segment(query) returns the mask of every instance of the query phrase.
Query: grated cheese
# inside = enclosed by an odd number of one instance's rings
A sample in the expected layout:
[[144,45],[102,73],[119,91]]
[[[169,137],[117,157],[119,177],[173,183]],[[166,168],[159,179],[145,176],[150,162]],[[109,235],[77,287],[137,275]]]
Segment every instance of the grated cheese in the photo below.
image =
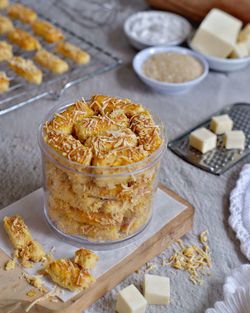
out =
[[169,259],[167,264],[163,259],[163,265],[168,264],[173,268],[185,271],[188,273],[190,281],[192,281],[195,285],[199,284],[200,286],[203,282],[203,276],[206,275],[208,276],[210,273],[205,270],[212,268],[212,262],[210,253],[210,249],[207,243],[207,239],[208,231],[205,231],[200,234],[199,239],[202,247],[195,245],[186,245],[180,240],[177,241],[179,249],[174,248],[174,253]]

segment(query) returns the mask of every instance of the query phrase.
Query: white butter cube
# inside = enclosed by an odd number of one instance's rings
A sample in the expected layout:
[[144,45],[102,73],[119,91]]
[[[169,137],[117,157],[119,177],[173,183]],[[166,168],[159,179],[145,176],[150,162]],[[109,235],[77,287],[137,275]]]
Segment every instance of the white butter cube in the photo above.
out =
[[119,313],[144,313],[146,310],[147,302],[146,300],[139,291],[132,283],[131,285],[130,285],[119,292],[117,299],[116,307],[116,311]]
[[144,291],[144,295],[149,304],[168,304],[170,301],[170,280],[168,277],[164,277],[156,275],[145,274],[144,279],[144,283],[143,287]]
[[189,136],[189,144],[193,147],[200,151],[200,152],[205,153],[215,148],[216,146],[217,140],[217,136],[209,130],[205,128],[199,128],[192,132]]
[[242,26],[242,22],[238,19],[218,9],[212,9],[205,18],[199,27],[195,34],[191,43],[192,47],[201,52],[208,55],[224,58],[228,57],[232,51],[235,43],[236,43],[239,32]]
[[232,130],[233,126],[233,122],[229,115],[225,114],[224,115],[216,116],[212,117],[210,125],[210,129],[216,134],[222,134],[228,131]]
[[224,138],[225,148],[228,149],[239,149],[244,150],[245,146],[245,135],[243,131],[239,130],[234,130],[226,133]]
[[244,42],[240,42],[235,44],[233,50],[230,55],[230,58],[241,58],[247,56],[248,56],[249,52],[248,51],[248,47],[246,43]]

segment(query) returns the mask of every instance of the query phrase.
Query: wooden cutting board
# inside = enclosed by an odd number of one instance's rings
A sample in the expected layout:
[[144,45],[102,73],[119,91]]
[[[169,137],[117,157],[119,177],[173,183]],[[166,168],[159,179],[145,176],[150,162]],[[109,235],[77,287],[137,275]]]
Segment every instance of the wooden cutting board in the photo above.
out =
[[[143,242],[136,250],[129,254],[119,263],[114,266],[104,274],[98,278],[95,284],[87,290],[80,293],[71,300],[64,302],[58,299],[58,303],[45,300],[34,306],[29,312],[34,313],[76,313],[81,312],[95,302],[118,284],[129,275],[138,269],[147,262],[159,254],[175,241],[191,230],[193,222],[194,208],[185,200],[181,198],[175,193],[166,187],[161,185],[160,188],[169,196],[184,205],[182,210],[172,219],[168,222],[152,236]],[[0,312],[5,313],[9,312],[14,313],[24,313],[27,307],[35,298],[30,298],[25,294],[32,288],[22,276],[22,270],[17,266],[14,271],[4,271],[4,263],[8,260],[8,256],[0,249]],[[38,292],[37,297],[42,296]]]
[[164,10],[168,10],[182,15],[194,21],[200,22],[207,14],[212,8],[219,8],[240,19],[246,23],[250,23],[250,1],[248,0],[196,0],[146,0],[153,8]]

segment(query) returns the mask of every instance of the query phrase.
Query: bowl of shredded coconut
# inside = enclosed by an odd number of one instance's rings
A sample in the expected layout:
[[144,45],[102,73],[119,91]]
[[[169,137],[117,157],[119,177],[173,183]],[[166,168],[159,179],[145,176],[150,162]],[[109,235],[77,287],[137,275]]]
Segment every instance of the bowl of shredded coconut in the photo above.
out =
[[208,73],[208,63],[201,55],[189,49],[178,47],[162,47],[158,46],[148,48],[141,51],[133,58],[133,68],[136,73],[143,82],[151,88],[161,93],[168,94],[174,94],[186,91],[190,89],[204,80]]
[[130,42],[135,48],[140,50],[146,48],[146,47],[162,45],[167,46],[179,45],[183,42],[189,37],[192,30],[191,24],[184,18],[176,14],[168,12],[156,11],[150,10],[152,11],[144,11],[136,13],[132,15],[125,21],[124,26],[124,31],[128,38]]

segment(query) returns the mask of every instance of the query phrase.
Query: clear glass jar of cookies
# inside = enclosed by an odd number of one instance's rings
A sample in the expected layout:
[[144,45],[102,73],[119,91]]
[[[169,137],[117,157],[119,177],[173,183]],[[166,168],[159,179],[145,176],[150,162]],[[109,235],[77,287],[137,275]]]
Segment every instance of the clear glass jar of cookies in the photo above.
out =
[[44,120],[39,129],[39,145],[41,150],[43,171],[44,197],[44,208],[47,221],[59,233],[82,244],[86,243],[98,244],[119,242],[129,238],[141,232],[150,221],[152,214],[152,204],[158,182],[159,168],[166,144],[163,125],[159,119],[151,114],[146,108],[127,99],[122,99],[100,95],[95,95],[88,101],[80,100],[73,104],[53,109]]

